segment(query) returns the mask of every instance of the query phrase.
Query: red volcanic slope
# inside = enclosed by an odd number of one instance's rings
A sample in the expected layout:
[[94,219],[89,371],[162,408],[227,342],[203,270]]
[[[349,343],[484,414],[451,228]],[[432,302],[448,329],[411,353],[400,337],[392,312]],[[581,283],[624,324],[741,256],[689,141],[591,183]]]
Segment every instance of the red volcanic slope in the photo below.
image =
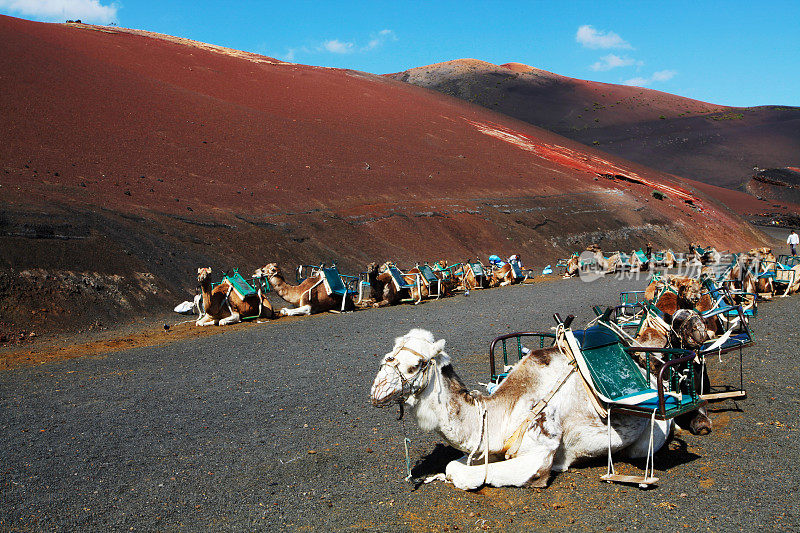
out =
[[[1,273],[11,272],[13,289],[0,296],[0,313],[15,311],[9,299],[60,289],[46,285],[56,279],[71,283],[77,271],[103,274],[102,283],[83,282],[77,291],[98,285],[97,303],[118,288],[122,307],[154,293],[170,301],[184,299],[180,291],[191,290],[197,266],[211,265],[216,271],[235,266],[246,272],[274,259],[285,265],[335,260],[351,273],[371,260],[459,260],[491,253],[522,253],[531,263],[548,261],[595,241],[608,249],[637,247],[647,242],[680,247],[692,240],[729,248],[743,248],[762,240],[737,217],[694,189],[692,183],[613,157],[535,127],[430,91],[366,73],[290,64],[270,58],[145,32],[74,24],[43,24],[0,16],[0,68],[5,84],[0,96],[0,206]],[[132,294],[125,293],[125,279],[138,287]],[[654,199],[654,189],[667,195],[664,201]],[[75,304],[65,296],[65,314]]]
[[[358,205],[436,198],[518,194],[543,195],[594,187],[595,172],[621,173],[641,168],[619,161],[579,171],[565,167],[563,158],[542,151],[534,156],[512,144],[487,135],[481,124],[497,123],[525,134],[543,146],[562,145],[575,152],[574,158],[604,160],[606,156],[552,134],[428,92],[364,73],[282,63],[273,59],[177,40],[152,38],[124,30],[88,26],[41,24],[0,16],[4,51],[0,68],[12,84],[2,95],[2,150],[7,184],[24,185],[16,200],[56,198],[126,209],[144,208],[186,214],[185,206],[263,212],[314,208],[351,209]],[[675,183],[665,175],[639,170],[654,177],[652,182]],[[17,193],[5,189],[5,200]]]

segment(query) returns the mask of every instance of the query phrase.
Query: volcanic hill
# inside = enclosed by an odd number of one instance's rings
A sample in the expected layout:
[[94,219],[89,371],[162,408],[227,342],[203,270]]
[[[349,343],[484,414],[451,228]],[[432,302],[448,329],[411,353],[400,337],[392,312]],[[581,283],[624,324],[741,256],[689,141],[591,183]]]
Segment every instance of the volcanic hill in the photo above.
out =
[[0,316],[5,333],[98,327],[168,310],[194,293],[197,267],[210,265],[217,275],[238,266],[245,275],[273,260],[284,267],[290,282],[295,265],[337,262],[344,273],[358,273],[368,261],[394,260],[405,266],[428,260],[460,261],[490,254],[520,253],[527,264],[542,266],[596,241],[606,250],[638,248],[648,242],[683,250],[691,240],[728,249],[741,249],[762,242],[765,237],[689,182],[590,148],[553,133],[435,92],[363,72],[290,64],[268,57],[136,30],[78,24],[44,24],[0,16],[0,68],[5,88],[0,94],[0,250]]
[[768,168],[800,165],[800,108],[781,106],[737,108],[716,105],[645,88],[588,81],[566,77],[518,63],[498,65],[472,59],[462,59],[412,69],[386,76],[463,99],[647,166],[687,178],[732,189],[743,189],[752,176],[754,167]]

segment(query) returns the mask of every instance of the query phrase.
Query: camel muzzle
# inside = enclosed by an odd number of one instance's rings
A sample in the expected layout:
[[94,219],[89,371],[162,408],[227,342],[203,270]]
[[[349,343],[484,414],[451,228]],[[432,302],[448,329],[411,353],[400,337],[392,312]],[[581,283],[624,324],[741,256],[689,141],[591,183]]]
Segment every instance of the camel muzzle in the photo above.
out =
[[402,397],[404,389],[402,385],[402,381],[384,370],[382,370],[377,377],[372,387],[370,397],[372,405],[376,407],[383,407],[396,402]]

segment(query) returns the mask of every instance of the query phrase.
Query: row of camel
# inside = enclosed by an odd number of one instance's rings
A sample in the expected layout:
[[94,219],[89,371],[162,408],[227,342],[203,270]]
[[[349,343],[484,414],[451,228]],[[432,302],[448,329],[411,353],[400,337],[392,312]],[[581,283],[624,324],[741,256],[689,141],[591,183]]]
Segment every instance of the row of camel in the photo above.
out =
[[[561,343],[557,333],[555,346],[532,350],[513,366],[505,380],[489,394],[469,390],[453,369],[451,357],[444,351],[445,341],[422,329],[414,329],[395,340],[392,348],[383,358],[371,389],[371,402],[377,407],[398,404],[415,417],[421,429],[437,432],[465,455],[447,465],[444,473],[428,478],[451,482],[459,489],[472,490],[484,485],[545,487],[552,472],[564,471],[576,462],[613,453],[632,458],[644,458],[659,450],[669,439],[673,426],[671,420],[657,421],[653,427],[647,419],[628,415],[602,416],[602,411],[594,408],[591,394],[565,355],[569,348]],[[703,285],[703,280],[712,273],[706,271],[695,277],[679,275],[653,275],[644,291],[644,297],[663,313],[663,326],[645,317],[630,345],[656,348],[675,347],[696,351],[711,339],[719,338],[726,326],[723,315],[704,312],[719,304]],[[715,279],[728,278],[735,304],[744,307],[755,305],[755,293],[766,299],[777,293],[765,280],[772,279],[763,273],[775,256],[767,249],[755,249],[740,256],[737,264]],[[709,434],[712,430],[712,423],[704,406],[675,419],[678,425],[696,434]],[[710,390],[710,381],[705,367],[695,358],[694,386],[699,390]],[[658,361],[638,358],[642,372],[648,364],[654,371]],[[800,279],[790,288],[779,291],[787,294],[797,291]],[[565,376],[560,385],[554,386],[560,376]],[[531,411],[539,413],[531,419]],[[757,264],[762,259],[767,266]]]
[[465,262],[448,268],[446,261],[438,261],[431,271],[439,280],[435,289],[431,284],[424,282],[419,266],[402,273],[402,278],[409,287],[399,287],[389,270],[393,263],[370,263],[360,279],[353,278],[358,283],[368,287],[368,291],[355,289],[338,293],[330,291],[329,285],[324,282],[324,274],[321,268],[314,271],[297,285],[293,285],[287,281],[283,271],[276,263],[270,263],[256,270],[253,275],[254,286],[267,287],[283,300],[294,307],[284,307],[276,312],[268,298],[267,291],[260,288],[256,293],[242,297],[226,279],[212,287],[211,267],[199,268],[197,279],[200,289],[197,302],[201,312],[196,322],[197,326],[226,325],[240,322],[244,317],[273,318],[288,316],[308,315],[331,311],[351,311],[359,308],[382,307],[398,304],[408,300],[418,302],[433,296],[439,297],[451,295],[457,291],[467,291],[478,288],[490,288],[519,283],[520,279],[515,277],[510,262],[497,266],[484,266],[485,274],[477,276]]
[[591,244],[581,253],[573,253],[571,258],[559,261],[564,268],[564,278],[578,276],[582,268],[590,268],[595,271],[607,274],[622,270],[629,270],[633,272],[647,271],[655,267],[666,268],[704,266],[719,263],[725,255],[713,248],[702,249],[693,244],[690,247],[688,253],[675,252],[670,249],[658,251],[654,253],[646,253],[633,251],[629,254],[617,250],[606,255],[598,244]]
[[[684,254],[666,250],[651,255],[649,261],[644,262],[634,253],[630,254],[625,266],[632,272],[680,267],[689,272],[708,275],[723,270],[727,279],[739,279],[746,292],[757,294],[762,298],[769,299],[776,294],[784,295],[793,294],[800,290],[800,265],[791,265],[791,272],[783,274],[783,279],[788,283],[776,282],[776,272],[780,267],[772,250],[766,247],[756,248],[741,254],[722,253],[712,248],[698,252],[692,244],[689,253]],[[582,268],[589,268],[600,274],[611,274],[620,270],[623,254],[617,251],[606,257],[598,245],[594,244],[587,247],[581,254],[575,253],[568,259],[561,262],[564,269],[563,278],[575,277],[580,274]]]

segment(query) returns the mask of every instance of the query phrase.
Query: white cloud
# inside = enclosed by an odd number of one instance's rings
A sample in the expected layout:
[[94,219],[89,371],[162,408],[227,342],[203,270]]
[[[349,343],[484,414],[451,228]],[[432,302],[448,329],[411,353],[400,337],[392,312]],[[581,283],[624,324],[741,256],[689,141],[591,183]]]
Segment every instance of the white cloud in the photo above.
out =
[[355,45],[350,42],[343,42],[336,39],[326,41],[321,45],[321,49],[328,52],[336,54],[347,54],[353,52]]
[[676,71],[672,70],[665,70],[656,72],[652,76],[652,81],[667,81],[673,78],[677,73]]
[[651,84],[654,82],[662,82],[670,80],[677,75],[677,71],[671,70],[664,70],[662,71],[658,71],[652,74],[649,78],[637,77],[624,81],[622,84],[643,87]]
[[617,34],[611,31],[604,32],[596,30],[590,25],[581,25],[576,34],[576,41],[585,47],[595,49],[608,49],[612,48],[625,49],[630,49],[634,48]]
[[7,10],[12,13],[38,20],[52,22],[70,20],[79,20],[88,23],[106,24],[117,21],[117,14],[118,8],[116,4],[102,5],[99,0],[0,0],[0,9]]
[[393,31],[388,29],[385,29],[372,36],[367,46],[363,47],[361,51],[367,51],[372,50],[379,47],[388,41],[397,41],[397,37]]
[[649,84],[651,80],[645,78],[639,77],[635,77],[637,78],[632,78],[623,82],[624,85],[643,87]]
[[[392,29],[384,29],[371,34],[367,44],[360,46],[354,41],[346,41],[339,39],[330,39],[312,46],[303,46],[288,48],[285,54],[278,58],[290,62],[294,62],[303,56],[309,56],[322,53],[327,54],[347,55],[350,54],[362,54],[371,52],[383,46],[388,42],[393,41],[398,41],[398,38]],[[270,55],[265,49],[263,53]]]
[[641,66],[642,62],[637,62],[635,59],[627,57],[621,57],[614,54],[610,54],[603,57],[597,62],[590,66],[593,71],[607,71],[616,68],[629,66],[637,64]]

